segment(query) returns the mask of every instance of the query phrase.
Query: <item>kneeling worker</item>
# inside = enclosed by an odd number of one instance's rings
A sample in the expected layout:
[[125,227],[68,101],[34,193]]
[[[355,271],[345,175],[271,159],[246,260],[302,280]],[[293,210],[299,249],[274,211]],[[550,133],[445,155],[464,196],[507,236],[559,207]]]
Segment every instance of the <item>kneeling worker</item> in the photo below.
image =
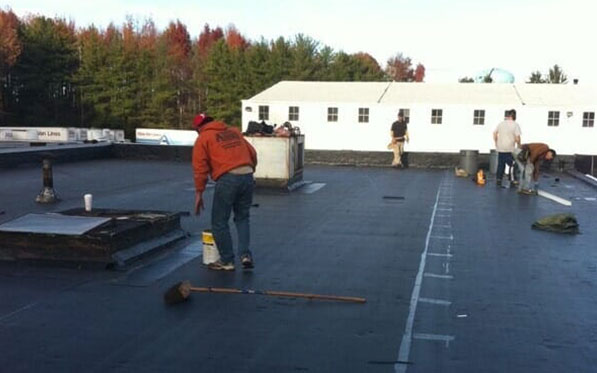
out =
[[253,268],[253,261],[252,254],[249,249],[250,237],[249,214],[252,203],[254,183],[253,173],[257,164],[257,157],[255,149],[246,140],[237,128],[227,126],[224,122],[214,120],[205,114],[199,114],[194,119],[192,126],[199,134],[193,148],[192,163],[196,191],[195,200],[195,214],[199,214],[200,210],[204,208],[202,195],[206,187],[208,175],[216,182],[213,199],[211,218],[212,222],[212,231],[221,259],[208,265],[208,269],[230,271],[235,270],[233,244],[229,227],[229,219],[233,211],[238,237],[238,251],[243,268]]

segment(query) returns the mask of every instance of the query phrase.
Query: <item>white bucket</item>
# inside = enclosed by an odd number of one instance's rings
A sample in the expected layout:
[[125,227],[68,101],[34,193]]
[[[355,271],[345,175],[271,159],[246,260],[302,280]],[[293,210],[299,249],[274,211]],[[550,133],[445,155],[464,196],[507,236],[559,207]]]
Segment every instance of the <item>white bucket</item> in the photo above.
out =
[[212,234],[210,230],[206,230],[202,232],[203,254],[203,264],[206,265],[218,261],[220,258],[219,252],[216,245]]
[[85,194],[84,197],[84,201],[85,211],[90,212],[92,209],[92,194]]

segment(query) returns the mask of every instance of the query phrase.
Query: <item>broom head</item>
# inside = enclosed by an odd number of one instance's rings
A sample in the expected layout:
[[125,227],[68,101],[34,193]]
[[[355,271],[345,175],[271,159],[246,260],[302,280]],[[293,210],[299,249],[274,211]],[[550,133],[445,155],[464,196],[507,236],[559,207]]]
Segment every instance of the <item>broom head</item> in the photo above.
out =
[[191,293],[190,289],[191,285],[189,281],[183,281],[176,284],[170,288],[168,290],[164,295],[164,300],[166,304],[170,305],[180,303],[186,301]]

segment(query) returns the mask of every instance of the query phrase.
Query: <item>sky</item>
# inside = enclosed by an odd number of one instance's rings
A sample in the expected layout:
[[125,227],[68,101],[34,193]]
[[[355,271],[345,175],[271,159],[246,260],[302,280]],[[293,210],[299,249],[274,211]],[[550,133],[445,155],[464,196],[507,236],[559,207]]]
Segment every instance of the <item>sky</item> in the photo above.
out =
[[592,25],[594,21],[593,0],[308,0],[105,0],[99,1],[77,0],[6,0],[0,6],[4,9],[10,8],[20,17],[30,14],[64,18],[75,22],[77,27],[85,27],[91,24],[104,29],[110,22],[121,26],[129,15],[141,23],[150,17],[159,29],[164,29],[172,21],[180,20],[187,28],[192,38],[198,37],[204,25],[225,28],[232,24],[249,40],[285,38],[291,39],[300,33],[334,49],[350,53],[365,52],[371,54],[383,68],[389,58],[399,53],[411,58],[414,64],[421,63],[426,67],[426,82],[457,82],[459,78],[475,76],[477,72],[498,67],[513,73],[518,84],[527,81],[532,72],[537,71],[545,74],[557,63],[570,79],[579,79],[580,84],[597,84],[597,50],[593,36],[597,33]]

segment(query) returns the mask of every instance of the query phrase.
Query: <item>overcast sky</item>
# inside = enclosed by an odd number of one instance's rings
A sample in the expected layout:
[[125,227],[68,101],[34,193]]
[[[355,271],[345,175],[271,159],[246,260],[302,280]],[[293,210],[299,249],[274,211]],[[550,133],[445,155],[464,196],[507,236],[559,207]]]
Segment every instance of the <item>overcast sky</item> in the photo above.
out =
[[263,37],[268,40],[279,37],[292,38],[300,32],[338,51],[370,53],[384,67],[388,58],[400,52],[427,67],[425,82],[455,82],[461,77],[474,75],[481,70],[496,67],[511,71],[519,83],[526,81],[532,72],[538,70],[545,74],[554,64],[560,65],[570,80],[577,77],[581,83],[597,84],[597,51],[594,38],[596,34],[593,0],[323,0],[108,0],[96,1],[76,0],[8,0],[0,7],[10,8],[20,17],[31,14],[70,19],[80,28],[92,24],[102,28],[112,22],[120,26],[129,14],[141,22],[150,16],[161,30],[171,21],[179,20],[186,25],[192,38],[196,38],[205,24],[224,27],[233,24],[248,39],[257,40]]

